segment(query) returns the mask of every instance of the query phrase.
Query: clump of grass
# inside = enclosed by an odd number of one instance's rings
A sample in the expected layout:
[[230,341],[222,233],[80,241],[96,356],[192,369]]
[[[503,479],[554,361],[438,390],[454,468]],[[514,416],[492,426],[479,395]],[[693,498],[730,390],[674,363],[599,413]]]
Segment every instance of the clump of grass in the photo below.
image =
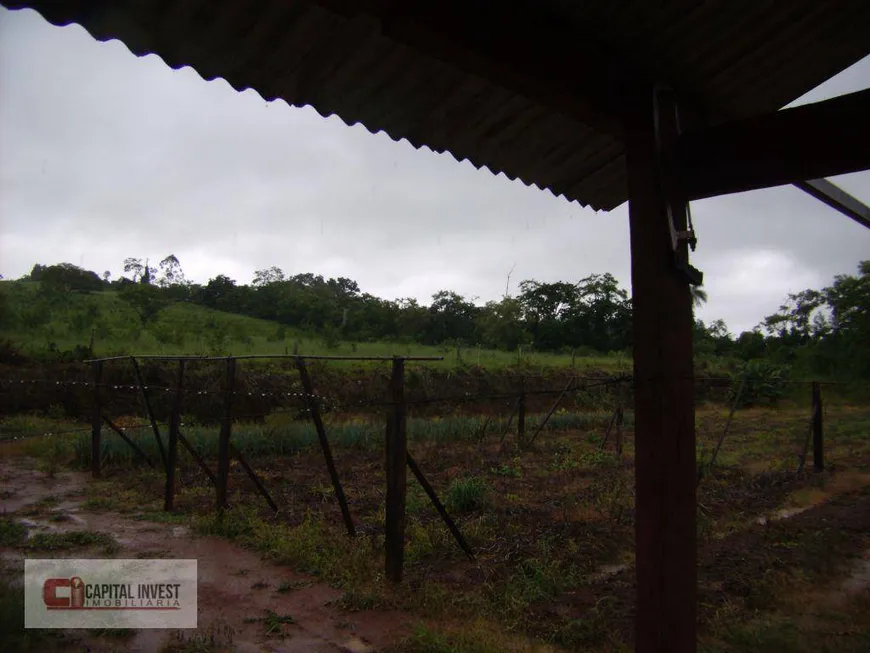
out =
[[264,625],[264,631],[267,636],[272,636],[277,635],[282,637],[286,636],[286,625],[295,623],[294,618],[288,614],[280,615],[271,610],[267,609],[264,617],[245,617],[243,622],[248,623],[262,622]]
[[503,463],[496,467],[491,468],[490,470],[493,474],[498,476],[518,478],[522,476],[522,471],[517,460],[514,465]]
[[61,533],[36,533],[27,540],[25,548],[30,550],[51,551],[65,550],[95,546],[102,547],[102,551],[107,554],[112,554],[118,551],[120,547],[114,538],[109,534],[93,531],[72,531]]
[[25,525],[7,516],[2,516],[0,519],[0,546],[7,547],[12,547],[17,546],[25,540],[27,536],[27,530]]
[[304,589],[313,586],[313,581],[282,581],[276,590],[279,593],[287,593],[294,590]]
[[468,513],[486,506],[489,487],[485,479],[474,476],[467,477],[454,479],[448,488],[445,498],[445,505],[448,510],[455,513]]
[[459,629],[436,630],[419,624],[411,634],[401,642],[400,649],[406,653],[503,653],[507,651],[540,651],[551,650],[542,646],[534,646],[518,637],[513,633],[504,633],[479,622]]

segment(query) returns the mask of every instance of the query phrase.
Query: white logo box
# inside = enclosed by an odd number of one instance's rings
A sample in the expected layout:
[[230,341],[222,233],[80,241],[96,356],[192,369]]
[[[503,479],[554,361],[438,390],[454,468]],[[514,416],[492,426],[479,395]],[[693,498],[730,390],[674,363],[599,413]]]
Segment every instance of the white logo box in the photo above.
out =
[[25,595],[25,628],[91,629],[96,628],[197,628],[197,561],[184,559],[143,560],[139,559],[25,559],[24,591]]

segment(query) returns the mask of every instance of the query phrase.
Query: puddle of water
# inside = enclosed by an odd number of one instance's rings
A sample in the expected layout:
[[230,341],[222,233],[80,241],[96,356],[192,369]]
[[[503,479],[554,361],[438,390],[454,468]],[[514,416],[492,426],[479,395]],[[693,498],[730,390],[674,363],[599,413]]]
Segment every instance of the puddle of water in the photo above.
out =
[[843,584],[841,588],[844,593],[849,594],[855,594],[870,589],[870,552],[868,552],[866,557],[860,561],[849,577]]
[[769,516],[761,516],[757,518],[756,523],[763,525],[767,524],[770,521],[774,521],[791,518],[808,510],[808,507],[792,507],[788,508],[785,508],[778,510]]
[[587,579],[588,582],[595,582],[603,580],[611,576],[617,575],[628,568],[628,565],[624,564],[611,564],[607,565],[603,565],[598,568],[598,571],[590,575]]
[[350,653],[372,653],[376,650],[358,637],[352,637],[351,639],[343,643],[341,647]]

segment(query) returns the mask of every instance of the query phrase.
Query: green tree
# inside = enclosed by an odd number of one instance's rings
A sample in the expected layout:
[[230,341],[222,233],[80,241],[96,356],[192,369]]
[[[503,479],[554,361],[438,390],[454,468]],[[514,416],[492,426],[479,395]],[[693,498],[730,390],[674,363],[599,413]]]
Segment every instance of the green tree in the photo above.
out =
[[138,316],[143,327],[149,326],[157,316],[159,312],[171,303],[165,294],[159,287],[148,284],[140,283],[123,285],[119,294],[120,298],[128,304]]

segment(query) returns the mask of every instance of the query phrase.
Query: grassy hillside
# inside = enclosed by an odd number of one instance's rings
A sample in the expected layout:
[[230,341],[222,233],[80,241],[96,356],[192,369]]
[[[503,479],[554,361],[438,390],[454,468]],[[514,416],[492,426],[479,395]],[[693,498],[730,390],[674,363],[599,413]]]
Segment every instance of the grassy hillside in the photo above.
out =
[[[572,363],[571,355],[516,351],[511,352],[483,349],[478,347],[428,346],[415,343],[328,341],[316,334],[300,332],[272,322],[214,310],[186,303],[177,303],[161,310],[153,321],[144,326],[136,312],[114,291],[89,293],[69,293],[49,301],[42,297],[37,283],[18,281],[0,283],[4,303],[0,319],[0,338],[10,339],[25,355],[40,357],[51,351],[69,351],[92,344],[95,355],[148,354],[284,354],[385,356],[398,355],[441,356],[446,359],[433,365],[448,368],[464,364],[495,368],[521,364],[534,367],[569,367]],[[632,362],[624,356],[584,356],[578,354],[572,361],[578,369],[627,370]]]

